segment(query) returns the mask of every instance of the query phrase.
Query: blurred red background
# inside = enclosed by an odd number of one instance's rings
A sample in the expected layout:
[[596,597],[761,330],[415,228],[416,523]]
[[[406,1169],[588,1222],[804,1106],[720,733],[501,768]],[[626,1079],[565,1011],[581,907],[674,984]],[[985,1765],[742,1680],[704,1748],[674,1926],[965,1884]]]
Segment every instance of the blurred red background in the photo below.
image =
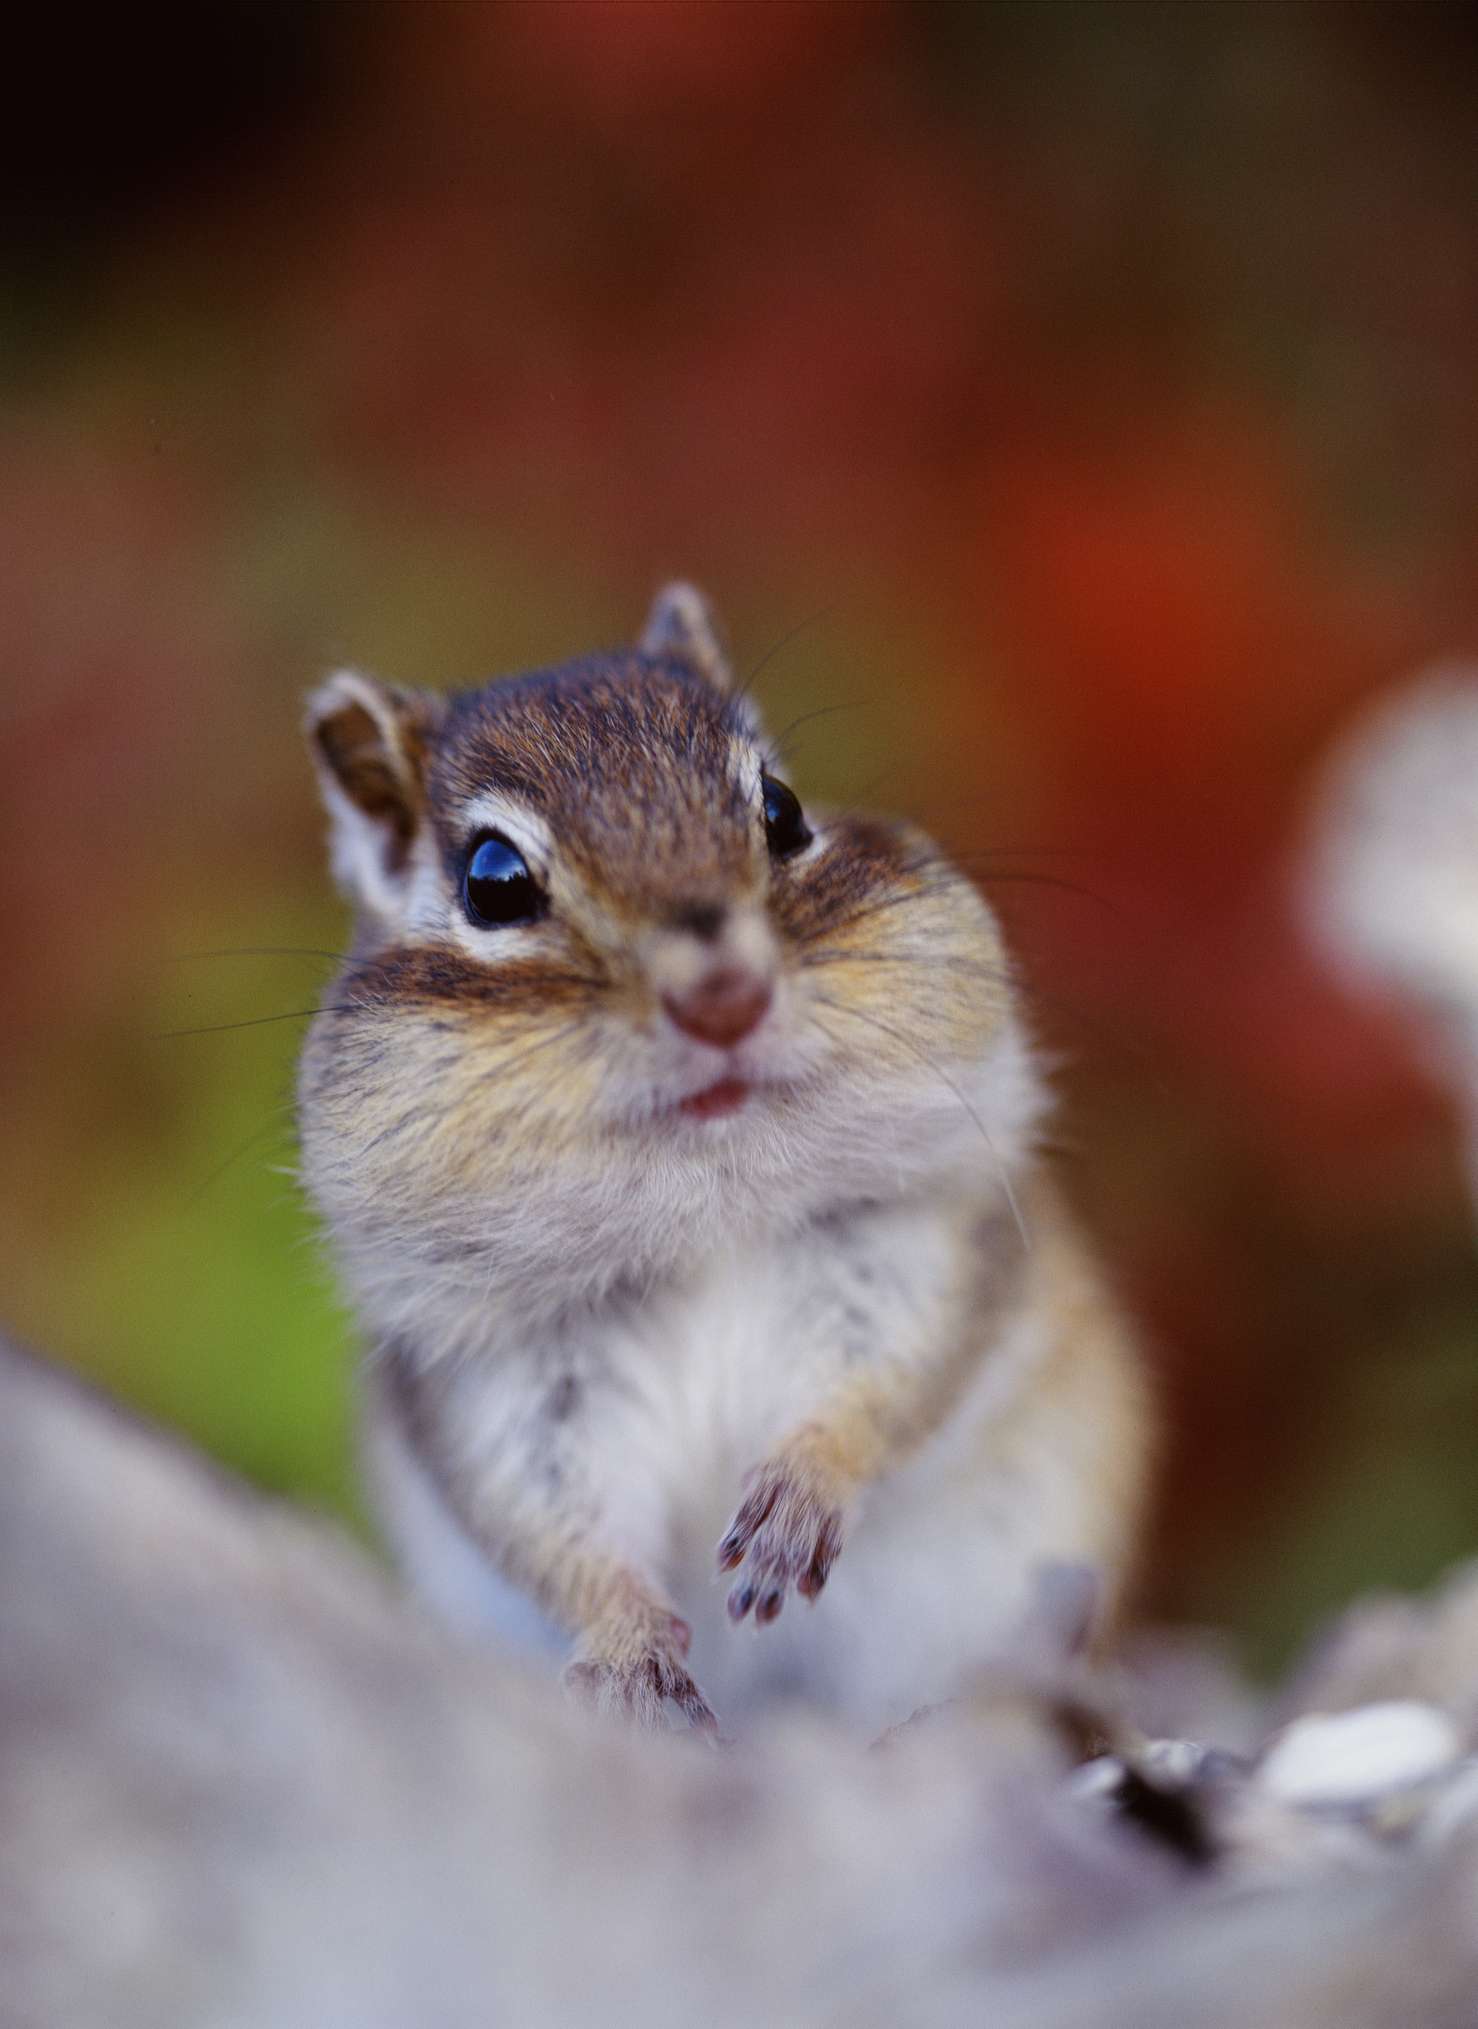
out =
[[1317,760],[1357,702],[1438,654],[1478,650],[1478,28],[1459,6],[665,4],[242,5],[29,11],[0,85],[0,948],[0,1318],[273,1484],[351,1508],[346,1340],[291,1184],[287,1104],[295,1040],[341,934],[296,728],[299,694],[332,658],[447,686],[629,636],[665,574],[693,576],[716,598],[777,728],[801,717],[791,761],[802,790],[912,811],[968,858],[1007,919],[1062,1090],[1066,1173],[1152,1339],[1167,1407],[1167,1463],[1144,1595],[1150,1609],[1227,1621],[1264,1667],[1352,1590],[1421,1580],[1478,1544],[1478,1278],[1450,1116],[1393,1013],[1351,1003],[1303,947],[1288,892]]

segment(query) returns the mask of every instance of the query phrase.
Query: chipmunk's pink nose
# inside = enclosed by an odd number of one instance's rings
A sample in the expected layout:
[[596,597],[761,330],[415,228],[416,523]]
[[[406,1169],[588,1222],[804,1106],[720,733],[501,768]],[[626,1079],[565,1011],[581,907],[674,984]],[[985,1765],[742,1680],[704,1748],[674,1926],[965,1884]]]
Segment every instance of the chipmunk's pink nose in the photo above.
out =
[[773,1000],[771,983],[746,970],[723,968],[709,973],[681,994],[664,993],[661,1005],[678,1028],[695,1039],[721,1047],[732,1047],[754,1031],[766,1014]]

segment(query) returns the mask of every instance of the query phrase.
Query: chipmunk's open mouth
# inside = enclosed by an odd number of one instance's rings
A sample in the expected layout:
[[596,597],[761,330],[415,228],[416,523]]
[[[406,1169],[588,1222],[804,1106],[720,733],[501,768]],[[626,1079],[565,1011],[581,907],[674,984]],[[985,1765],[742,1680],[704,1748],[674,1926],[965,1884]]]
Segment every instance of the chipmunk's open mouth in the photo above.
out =
[[728,1077],[678,1102],[676,1110],[688,1119],[707,1120],[717,1118],[736,1112],[743,1106],[751,1091],[751,1086],[744,1079]]

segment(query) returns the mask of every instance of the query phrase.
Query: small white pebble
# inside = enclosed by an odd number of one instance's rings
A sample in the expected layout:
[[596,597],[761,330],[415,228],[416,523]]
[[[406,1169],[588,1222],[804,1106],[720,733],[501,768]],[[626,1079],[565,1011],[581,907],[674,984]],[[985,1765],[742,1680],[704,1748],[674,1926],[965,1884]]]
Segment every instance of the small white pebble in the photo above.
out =
[[1463,1745],[1454,1724],[1437,1708],[1417,1701],[1405,1700],[1370,1704],[1335,1714],[1309,1714],[1294,1721],[1277,1736],[1257,1770],[1256,1781],[1264,1793],[1296,1806],[1357,1805],[1436,1778],[1459,1759]]
[[1188,1787],[1196,1777],[1206,1756],[1206,1749],[1193,1741],[1167,1738],[1148,1741],[1137,1757],[1138,1767],[1148,1779],[1163,1786],[1176,1789]]
[[1115,1755],[1101,1755],[1079,1766],[1068,1779],[1068,1793],[1078,1802],[1094,1802],[1104,1800],[1114,1792],[1125,1775],[1124,1765]]

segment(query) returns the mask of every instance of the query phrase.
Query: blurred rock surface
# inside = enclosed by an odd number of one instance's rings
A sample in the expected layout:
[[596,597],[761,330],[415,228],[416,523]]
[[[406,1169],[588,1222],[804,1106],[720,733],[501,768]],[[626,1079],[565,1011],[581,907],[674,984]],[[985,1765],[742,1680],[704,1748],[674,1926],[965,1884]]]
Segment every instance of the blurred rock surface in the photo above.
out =
[[599,2022],[1014,2024],[1447,2024],[1464,2020],[1478,1977],[1478,1865],[1461,1823],[1435,1853],[1411,1842],[1369,1873],[1315,1874],[1262,1895],[1071,1798],[1047,1729],[994,1699],[902,1732],[883,1755],[800,1713],[724,1754],[602,1729],[510,1665],[457,1648],[332,1529],[264,1501],[37,1363],[0,1353],[0,2022],[8,2029],[170,2029],[175,2023],[253,2029]]

